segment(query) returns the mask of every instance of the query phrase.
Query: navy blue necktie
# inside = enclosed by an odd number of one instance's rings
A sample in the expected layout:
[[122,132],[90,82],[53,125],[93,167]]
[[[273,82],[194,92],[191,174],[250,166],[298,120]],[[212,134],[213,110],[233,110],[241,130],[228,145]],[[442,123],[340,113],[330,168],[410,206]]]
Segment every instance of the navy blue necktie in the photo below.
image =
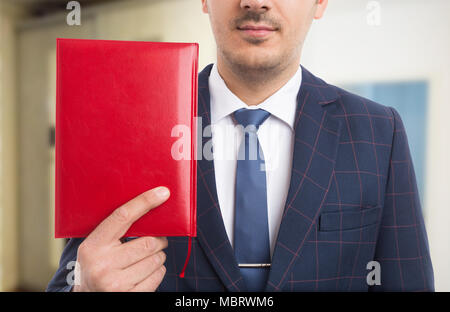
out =
[[260,109],[239,109],[233,113],[236,122],[244,127],[244,138],[240,146],[237,164],[236,179],[234,237],[234,250],[236,259],[240,266],[240,270],[249,291],[263,291],[266,284],[269,271],[269,267],[258,267],[253,264],[270,264],[270,247],[268,223],[267,200],[266,177],[263,157],[257,136],[258,127],[271,115],[267,111]]

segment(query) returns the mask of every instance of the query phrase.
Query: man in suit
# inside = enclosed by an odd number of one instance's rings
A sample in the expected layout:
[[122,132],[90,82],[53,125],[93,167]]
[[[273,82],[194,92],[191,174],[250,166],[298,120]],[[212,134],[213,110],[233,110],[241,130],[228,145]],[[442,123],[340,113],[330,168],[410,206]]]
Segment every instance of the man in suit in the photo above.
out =
[[[147,191],[118,209],[98,226],[86,239],[71,239],[64,250],[58,270],[48,287],[49,291],[362,291],[434,291],[433,273],[427,240],[407,138],[400,116],[396,110],[357,96],[331,85],[316,77],[300,65],[302,45],[313,20],[321,18],[327,6],[327,0],[288,1],[284,0],[202,0],[203,11],[209,14],[217,45],[217,64],[207,66],[199,75],[199,115],[202,119],[202,128],[213,127],[212,138],[203,137],[203,146],[212,140],[214,160],[204,158],[198,161],[198,236],[193,240],[192,253],[184,278],[179,277],[186,252],[187,238],[178,237],[168,238],[143,237],[125,241],[120,239],[134,221],[169,198],[171,192],[163,187]],[[73,288],[69,279],[75,259],[79,265],[78,282]],[[229,125],[235,126],[231,136],[222,131]],[[254,158],[250,157],[252,141],[258,152]],[[229,157],[217,157],[230,150]]]

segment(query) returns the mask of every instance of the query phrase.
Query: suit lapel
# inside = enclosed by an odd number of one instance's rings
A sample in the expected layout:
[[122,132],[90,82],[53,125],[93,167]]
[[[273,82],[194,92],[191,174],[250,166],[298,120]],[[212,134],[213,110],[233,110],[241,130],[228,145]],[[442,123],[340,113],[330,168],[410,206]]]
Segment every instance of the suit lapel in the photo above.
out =
[[[234,256],[234,253],[228,238],[223,221],[218,202],[215,179],[214,162],[205,158],[206,153],[199,152],[199,159],[197,163],[197,210],[198,240],[208,259],[211,264],[228,291],[246,291],[245,285]],[[198,110],[198,115],[202,125],[197,128],[203,132],[199,134],[199,139],[202,143],[198,148],[210,148],[211,132],[207,130],[210,125],[210,110],[209,77],[212,65],[208,65],[199,75]]]
[[299,92],[295,128],[295,142],[290,186],[272,260],[272,265],[266,291],[280,291],[286,282],[294,265],[300,254],[308,235],[315,225],[328,191],[333,173],[339,142],[341,127],[340,121],[331,115],[336,107],[334,103],[339,97],[336,89],[314,76],[302,67],[302,85]]

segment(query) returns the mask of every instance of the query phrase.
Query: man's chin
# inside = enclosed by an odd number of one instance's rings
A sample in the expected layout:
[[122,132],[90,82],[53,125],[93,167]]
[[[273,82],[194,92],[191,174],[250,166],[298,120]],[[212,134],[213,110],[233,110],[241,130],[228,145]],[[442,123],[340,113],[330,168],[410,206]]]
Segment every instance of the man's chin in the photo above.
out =
[[274,60],[266,58],[259,57],[255,58],[244,57],[234,62],[234,65],[239,67],[243,70],[245,70],[251,72],[256,72],[254,73],[272,71],[280,66],[280,62],[278,60]]

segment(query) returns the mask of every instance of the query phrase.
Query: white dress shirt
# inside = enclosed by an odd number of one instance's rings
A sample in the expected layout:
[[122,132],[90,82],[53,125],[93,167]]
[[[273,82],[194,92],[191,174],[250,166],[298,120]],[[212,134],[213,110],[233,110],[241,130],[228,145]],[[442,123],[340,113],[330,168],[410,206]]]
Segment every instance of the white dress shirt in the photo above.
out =
[[261,108],[272,114],[260,127],[257,133],[261,148],[264,155],[266,170],[268,220],[271,255],[272,256],[290,184],[292,165],[292,160],[295,134],[293,130],[297,104],[297,96],[301,84],[302,76],[301,66],[287,83],[275,93],[263,102],[254,106],[248,106],[229,90],[219,73],[215,63],[209,78],[209,84],[211,108],[211,122],[214,163],[218,200],[226,231],[231,244],[233,247],[234,227],[235,188],[238,151],[243,138],[243,127],[235,127],[231,114],[240,108],[255,109]]

